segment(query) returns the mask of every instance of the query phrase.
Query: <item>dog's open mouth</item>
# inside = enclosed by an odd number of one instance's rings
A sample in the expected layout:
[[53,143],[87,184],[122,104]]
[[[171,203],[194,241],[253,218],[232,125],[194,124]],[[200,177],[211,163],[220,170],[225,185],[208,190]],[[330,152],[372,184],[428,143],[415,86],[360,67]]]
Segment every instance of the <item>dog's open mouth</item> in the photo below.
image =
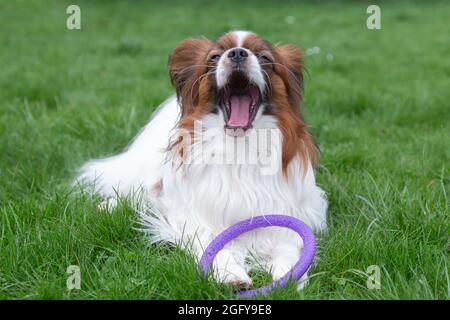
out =
[[221,106],[223,109],[225,120],[225,129],[241,129],[245,131],[251,127],[257,113],[262,100],[260,91],[258,87],[250,82],[246,75],[242,72],[236,70],[230,77],[227,85],[220,91]]

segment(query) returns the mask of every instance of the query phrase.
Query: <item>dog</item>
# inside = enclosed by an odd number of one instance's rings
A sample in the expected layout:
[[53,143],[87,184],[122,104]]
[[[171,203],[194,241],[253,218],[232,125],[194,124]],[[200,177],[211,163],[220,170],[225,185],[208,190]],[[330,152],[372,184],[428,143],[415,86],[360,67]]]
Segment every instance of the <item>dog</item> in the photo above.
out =
[[[222,231],[233,224],[258,215],[278,213],[297,217],[310,226],[315,233],[326,229],[327,200],[324,191],[316,184],[314,170],[317,164],[317,147],[300,111],[303,88],[303,59],[301,50],[292,44],[274,45],[250,31],[231,31],[212,41],[205,38],[192,38],[182,41],[169,56],[169,74],[176,93],[162,104],[128,148],[119,155],[87,162],[80,170],[77,182],[91,185],[96,193],[106,200],[102,203],[111,209],[117,201],[117,197],[126,196],[132,198],[142,217],[142,222],[151,242],[164,241],[179,245],[199,258],[210,241]],[[249,270],[260,268],[270,272],[275,281],[288,272],[299,259],[303,244],[301,238],[291,230],[274,227],[255,230],[241,235],[220,251],[214,262],[214,275],[218,281],[238,287],[253,285]],[[307,274],[299,282],[300,287],[306,283]]]

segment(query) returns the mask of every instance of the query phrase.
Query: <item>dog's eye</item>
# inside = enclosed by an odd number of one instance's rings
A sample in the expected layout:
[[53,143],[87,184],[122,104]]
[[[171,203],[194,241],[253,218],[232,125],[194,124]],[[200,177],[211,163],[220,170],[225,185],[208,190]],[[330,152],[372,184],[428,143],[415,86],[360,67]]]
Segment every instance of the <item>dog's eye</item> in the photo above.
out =
[[272,62],[271,58],[266,55],[266,54],[261,53],[257,55],[258,58],[261,63],[272,63]]
[[210,61],[214,62],[218,62],[221,56],[220,54],[214,54],[210,56],[209,59]]

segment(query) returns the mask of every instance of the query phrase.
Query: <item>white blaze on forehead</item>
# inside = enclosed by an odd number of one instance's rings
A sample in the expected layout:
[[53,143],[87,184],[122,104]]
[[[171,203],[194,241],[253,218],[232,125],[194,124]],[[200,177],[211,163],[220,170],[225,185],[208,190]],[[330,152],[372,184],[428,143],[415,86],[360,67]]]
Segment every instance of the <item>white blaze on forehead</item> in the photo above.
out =
[[236,37],[236,46],[238,47],[242,47],[246,37],[253,34],[253,33],[249,31],[245,31],[240,30],[236,31],[233,31],[233,33]]
[[265,81],[258,60],[251,50],[243,47],[244,42],[247,37],[255,33],[248,31],[237,30],[229,32],[234,36],[235,47],[226,50],[220,59],[217,66],[216,75],[216,79],[218,87],[221,88],[227,83],[231,70],[229,67],[225,66],[225,60],[228,52],[233,49],[239,47],[244,49],[249,53],[247,70],[247,74],[250,80],[259,87],[262,93],[265,89]]

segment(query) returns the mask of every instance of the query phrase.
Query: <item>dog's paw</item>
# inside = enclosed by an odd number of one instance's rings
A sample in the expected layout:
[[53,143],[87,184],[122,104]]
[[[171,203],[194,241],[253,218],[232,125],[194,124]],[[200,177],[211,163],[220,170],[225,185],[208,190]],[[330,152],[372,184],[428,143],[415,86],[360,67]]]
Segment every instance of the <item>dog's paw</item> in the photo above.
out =
[[227,284],[239,289],[242,288],[251,287],[253,283],[245,268],[244,260],[240,253],[240,252],[233,251],[226,249],[222,249],[217,255],[214,261],[214,276],[215,280],[221,283]]
[[[284,276],[289,272],[291,271],[295,263],[295,259],[291,260],[282,259],[278,259],[273,263],[271,271],[273,280],[275,281],[280,279]],[[308,283],[308,276],[306,272],[298,281],[297,284],[297,291],[300,291],[304,289]]]
[[247,289],[252,287],[253,286],[253,282],[251,278],[246,274],[239,274],[239,275],[232,273],[225,273],[227,274],[223,274],[220,278],[219,281],[231,286],[236,289]]
[[253,283],[252,279],[251,279],[244,268],[236,264],[237,265],[229,265],[225,268],[219,268],[215,270],[214,276],[217,281],[231,286],[237,289],[241,289],[248,288],[252,287]]
[[280,258],[272,262],[271,272],[272,276],[272,277],[274,281],[278,280],[287,274],[293,267],[296,261],[291,259],[286,259]]

